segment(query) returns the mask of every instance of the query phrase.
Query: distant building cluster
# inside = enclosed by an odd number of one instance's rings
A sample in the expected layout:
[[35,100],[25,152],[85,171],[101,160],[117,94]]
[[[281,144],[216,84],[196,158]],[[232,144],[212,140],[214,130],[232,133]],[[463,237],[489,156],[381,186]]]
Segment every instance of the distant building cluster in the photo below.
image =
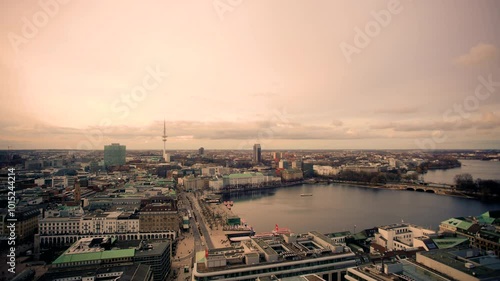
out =
[[[66,248],[64,252],[56,257],[39,280],[165,280],[172,272],[172,257],[183,232],[207,220],[182,201],[183,195],[192,193],[193,198],[203,198],[207,204],[220,204],[222,195],[231,192],[272,188],[330,179],[341,174],[369,174],[384,173],[404,176],[423,169],[439,167],[452,167],[458,164],[449,156],[476,157],[472,154],[451,153],[444,156],[427,154],[423,152],[324,151],[263,151],[260,144],[255,144],[250,151],[220,151],[212,150],[166,151],[166,127],[164,123],[163,150],[140,151],[126,150],[126,146],[114,142],[99,151],[25,151],[0,155],[2,183],[0,197],[0,240],[6,242],[9,237],[7,203],[15,201],[16,235],[18,242],[33,243],[33,259],[39,259],[42,252],[55,248]],[[495,280],[500,274],[500,211],[492,211],[473,217],[455,217],[442,221],[437,231],[406,223],[380,226],[354,233],[347,231],[323,234],[313,231],[301,234],[276,232],[253,235],[238,217],[226,216],[224,228],[237,231],[241,228],[248,232],[246,239],[232,241],[231,246],[224,248],[212,248],[193,254],[190,259],[191,280],[302,280],[306,281],[337,280],[428,280],[426,276],[434,276],[432,280]],[[3,180],[7,174],[6,167],[16,167],[16,196],[8,199],[8,189]],[[408,177],[400,180],[410,182],[416,179]]]

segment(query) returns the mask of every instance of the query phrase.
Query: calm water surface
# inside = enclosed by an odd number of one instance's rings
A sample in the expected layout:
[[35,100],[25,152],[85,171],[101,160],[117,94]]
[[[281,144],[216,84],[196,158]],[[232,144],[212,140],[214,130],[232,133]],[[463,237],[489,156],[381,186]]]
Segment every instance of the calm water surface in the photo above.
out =
[[[267,232],[272,230],[277,223],[280,227],[286,227],[297,233],[305,232],[309,230],[317,230],[324,233],[345,230],[354,231],[355,224],[357,230],[404,221],[436,229],[440,222],[451,217],[459,216],[478,215],[486,211],[500,208],[500,204],[485,203],[475,200],[411,191],[384,190],[337,184],[329,185],[303,185],[283,188],[265,192],[255,192],[243,195],[232,195],[231,198],[234,202],[233,211],[242,218],[258,232]],[[310,193],[314,196],[304,197],[300,196],[301,193]]]
[[[387,190],[376,189],[339,184],[324,185],[320,184],[311,185],[303,185],[250,193],[246,194],[232,194],[231,199],[235,201],[233,212],[243,218],[258,232],[267,232],[272,230],[277,223],[280,227],[286,227],[297,233],[313,230],[317,230],[324,233],[345,230],[354,231],[355,225],[357,231],[364,229],[403,221],[437,229],[440,222],[451,217],[477,215],[489,210],[500,209],[500,203],[494,204],[469,199],[409,191]],[[471,173],[474,178],[493,179],[500,179],[500,162],[472,160],[463,160],[461,168],[439,171],[428,172],[425,176],[426,181],[441,183],[452,183],[455,175],[461,173]],[[303,193],[310,193],[314,196],[306,197],[299,196]]]
[[500,180],[500,162],[487,161],[475,160],[459,160],[462,164],[461,168],[457,168],[445,170],[432,170],[427,172],[423,177],[426,182],[454,184],[454,179],[455,175],[463,173],[468,173],[472,175],[474,179],[480,178],[481,179],[489,179]]

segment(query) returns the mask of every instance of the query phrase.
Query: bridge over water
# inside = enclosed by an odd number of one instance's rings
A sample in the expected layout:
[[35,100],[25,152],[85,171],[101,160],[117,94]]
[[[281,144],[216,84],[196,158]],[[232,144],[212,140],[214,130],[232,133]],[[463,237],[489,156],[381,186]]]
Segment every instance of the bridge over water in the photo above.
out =
[[460,193],[455,187],[455,186],[447,184],[440,184],[428,183],[424,185],[420,184],[409,184],[405,183],[405,184],[400,183],[398,184],[386,184],[383,188],[399,190],[406,190],[410,191],[423,192],[448,195],[452,193]]

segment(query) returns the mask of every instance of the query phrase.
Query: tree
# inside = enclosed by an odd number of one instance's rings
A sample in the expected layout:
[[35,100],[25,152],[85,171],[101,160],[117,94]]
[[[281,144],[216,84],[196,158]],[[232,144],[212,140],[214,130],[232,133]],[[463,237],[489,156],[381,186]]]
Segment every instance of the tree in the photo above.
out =
[[475,191],[476,187],[472,175],[468,173],[464,173],[462,174],[457,174],[454,179],[457,189],[468,191]]
[[498,200],[498,196],[500,195],[500,182],[499,182],[492,180],[485,180],[477,179],[476,182],[477,187],[479,191],[482,200]]

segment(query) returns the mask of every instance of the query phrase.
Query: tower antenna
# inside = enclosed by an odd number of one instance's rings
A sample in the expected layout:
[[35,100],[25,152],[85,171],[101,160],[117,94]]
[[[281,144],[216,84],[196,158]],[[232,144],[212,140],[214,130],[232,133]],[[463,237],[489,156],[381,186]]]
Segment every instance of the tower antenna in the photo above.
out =
[[164,158],[165,162],[169,162],[170,160],[171,159],[167,159],[166,148],[167,135],[166,134],[166,127],[165,118],[164,120],[164,128],[162,137],[163,143],[163,160]]

